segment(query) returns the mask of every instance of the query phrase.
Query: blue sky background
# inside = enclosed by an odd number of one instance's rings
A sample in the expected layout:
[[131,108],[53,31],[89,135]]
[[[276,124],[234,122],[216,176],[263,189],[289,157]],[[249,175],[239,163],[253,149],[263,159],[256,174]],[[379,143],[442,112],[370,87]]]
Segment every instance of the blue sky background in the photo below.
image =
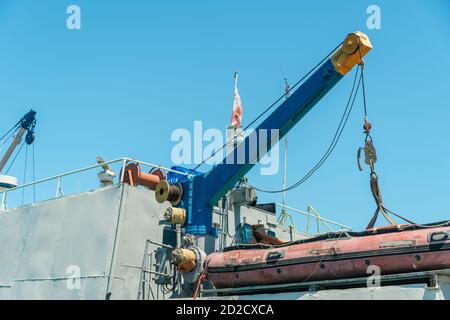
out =
[[[366,78],[369,118],[374,125],[373,134],[379,157],[377,167],[385,206],[420,223],[449,219],[450,153],[449,149],[450,33],[450,2],[445,0],[423,1],[224,1],[146,1],[56,0],[50,1],[0,0],[0,134],[5,131],[32,107],[38,111],[36,150],[37,177],[41,178],[94,163],[97,155],[110,159],[126,155],[170,167],[171,133],[176,128],[193,129],[193,120],[204,120],[204,128],[225,128],[230,118],[234,70],[240,73],[239,88],[244,107],[244,124],[251,120],[280,95],[284,89],[280,65],[292,84],[300,78],[350,32],[360,30],[368,34],[375,46],[366,59]],[[367,168],[362,174],[356,169],[356,149],[363,144],[362,123],[363,112],[360,99],[338,146],[324,167],[306,183],[287,194],[287,204],[303,209],[310,203],[323,215],[358,229],[365,228],[376,207],[369,190]],[[352,76],[347,76],[289,133],[288,185],[303,176],[322,155],[329,143],[340,117],[351,86]],[[71,31],[66,28],[66,7],[71,4],[80,5],[82,12],[82,30]],[[251,183],[262,188],[276,188],[281,185],[281,176],[259,176],[259,170],[253,170],[248,176]],[[382,30],[367,30],[367,8],[371,3],[381,7]],[[259,202],[280,201],[282,196],[259,194]],[[11,172],[23,177],[23,156]]]

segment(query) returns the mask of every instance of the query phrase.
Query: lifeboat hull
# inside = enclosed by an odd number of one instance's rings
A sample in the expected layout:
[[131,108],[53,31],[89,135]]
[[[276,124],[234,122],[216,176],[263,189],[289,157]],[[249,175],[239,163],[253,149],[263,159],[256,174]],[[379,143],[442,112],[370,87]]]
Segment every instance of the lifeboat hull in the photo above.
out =
[[283,245],[270,246],[252,245],[234,247],[225,252],[210,254],[207,258],[205,264],[208,280],[212,282],[216,288],[227,288],[247,286],[277,284],[310,281],[341,279],[359,277],[367,277],[378,271],[382,275],[442,269],[450,268],[450,228],[448,224],[443,227],[418,227],[413,225],[374,229],[361,233],[343,233],[330,235]]

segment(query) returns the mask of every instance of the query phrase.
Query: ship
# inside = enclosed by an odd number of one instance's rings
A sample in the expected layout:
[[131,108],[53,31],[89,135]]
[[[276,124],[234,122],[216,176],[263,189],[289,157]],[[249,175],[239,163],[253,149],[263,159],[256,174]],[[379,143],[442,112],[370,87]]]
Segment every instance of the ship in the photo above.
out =
[[[391,224],[384,227],[375,227],[372,222],[365,231],[356,232],[345,225],[324,217],[311,207],[304,211],[277,203],[260,203],[257,189],[248,182],[245,176],[261,158],[260,150],[249,149],[250,137],[246,137],[232,147],[225,160],[234,159],[242,152],[246,161],[239,163],[224,161],[207,172],[171,165],[164,166],[127,157],[105,161],[102,157],[97,157],[95,164],[21,185],[14,176],[0,175],[0,299],[61,299],[110,300],[221,299],[226,300],[327,299],[450,299],[450,221],[421,225],[413,223],[399,224],[389,217],[380,200],[378,208]],[[297,84],[290,88],[278,105],[256,129],[279,129],[279,138],[284,137],[333,86],[356,66],[359,71],[363,64],[363,58],[373,47],[365,33],[355,32],[347,35],[344,40]],[[11,135],[13,141],[0,162],[0,173],[25,135],[24,144],[33,144],[37,113],[31,109],[4,137]],[[89,176],[96,185],[82,191],[66,192],[78,175]],[[44,185],[53,192],[25,202],[23,195],[24,190],[35,190]],[[307,230],[301,230],[285,221],[292,215],[300,215],[307,219]],[[374,157],[369,139],[365,147],[366,161],[373,169]],[[267,153],[272,146],[272,136],[262,138]],[[318,226],[315,232],[309,227],[312,221]],[[371,131],[367,122],[364,130]]]

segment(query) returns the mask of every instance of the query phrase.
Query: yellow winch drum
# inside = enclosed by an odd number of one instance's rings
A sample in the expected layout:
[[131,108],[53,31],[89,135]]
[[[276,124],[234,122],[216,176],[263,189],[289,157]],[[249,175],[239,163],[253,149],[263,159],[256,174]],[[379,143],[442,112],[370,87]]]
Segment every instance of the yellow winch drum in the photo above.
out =
[[372,48],[372,45],[367,35],[359,31],[352,33],[348,34],[340,47],[333,55],[331,59],[336,71],[343,75],[349,72],[355,65],[363,62],[362,59]]
[[169,207],[165,210],[164,215],[164,219],[169,222],[173,224],[177,224],[184,225],[186,220],[186,210],[182,208],[170,207]]
[[196,266],[197,261],[195,252],[193,250],[187,249],[177,248],[172,251],[171,259],[171,263],[177,266],[177,268],[181,271],[185,272],[189,272],[193,270]]

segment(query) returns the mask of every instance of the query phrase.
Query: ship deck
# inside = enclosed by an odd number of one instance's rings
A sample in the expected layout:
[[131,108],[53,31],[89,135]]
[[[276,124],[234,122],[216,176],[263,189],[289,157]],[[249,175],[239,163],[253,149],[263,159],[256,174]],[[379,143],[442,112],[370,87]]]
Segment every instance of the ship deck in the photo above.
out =
[[450,299],[450,269],[387,275],[381,275],[377,286],[371,284],[371,278],[367,277],[343,279],[314,281],[307,282],[243,287],[237,288],[215,289],[203,290],[201,293],[201,298],[206,299],[231,299],[246,300],[259,299],[264,300],[289,299],[312,300],[319,299],[346,300],[350,299],[357,300],[361,299],[365,300],[370,299],[380,300],[401,299],[426,300],[435,300]]

